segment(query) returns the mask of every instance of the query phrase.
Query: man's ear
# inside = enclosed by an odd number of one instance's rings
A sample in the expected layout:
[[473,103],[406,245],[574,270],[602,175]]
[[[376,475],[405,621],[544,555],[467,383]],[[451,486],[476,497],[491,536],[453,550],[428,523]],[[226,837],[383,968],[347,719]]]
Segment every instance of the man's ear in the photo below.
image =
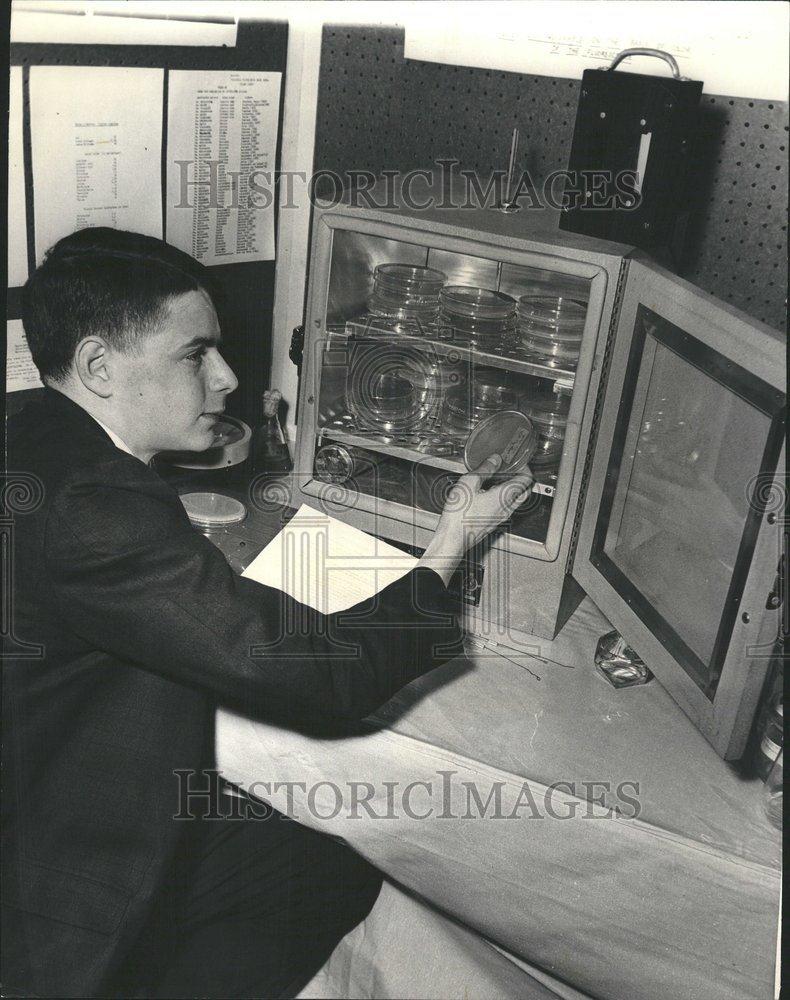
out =
[[112,381],[110,371],[108,367],[108,345],[101,337],[93,336],[84,338],[77,346],[74,357],[74,369],[83,385],[91,392],[103,398],[109,398],[112,394]]

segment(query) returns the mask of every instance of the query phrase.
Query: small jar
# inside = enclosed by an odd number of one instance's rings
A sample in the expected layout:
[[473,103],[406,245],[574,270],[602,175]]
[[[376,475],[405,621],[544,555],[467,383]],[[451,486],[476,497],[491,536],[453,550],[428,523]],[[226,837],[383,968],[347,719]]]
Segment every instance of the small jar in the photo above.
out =
[[783,752],[781,749],[766,778],[763,794],[763,802],[766,815],[772,825],[781,831],[783,823]]
[[783,692],[778,692],[770,703],[756,756],[755,769],[760,779],[765,780],[782,750],[783,744]]

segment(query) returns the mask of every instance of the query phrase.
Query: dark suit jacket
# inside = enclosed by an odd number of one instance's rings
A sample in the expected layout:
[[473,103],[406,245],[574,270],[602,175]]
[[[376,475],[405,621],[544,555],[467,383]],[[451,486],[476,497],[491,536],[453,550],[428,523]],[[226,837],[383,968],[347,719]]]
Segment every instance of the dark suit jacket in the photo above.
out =
[[43,646],[41,658],[7,658],[4,663],[4,901],[7,905],[5,990],[40,995],[83,996],[96,992],[138,934],[184,826],[171,818],[179,806],[174,770],[213,765],[213,712],[218,702],[264,718],[309,725],[320,719],[343,723],[366,716],[403,685],[458,652],[459,633],[452,604],[438,575],[424,568],[414,570],[366,605],[363,624],[303,611],[311,627],[289,635],[281,631],[292,601],[281,593],[236,576],[213,544],[192,528],[176,494],[149,467],[115,447],[98,423],[60,393],[46,389],[43,401],[28,406],[10,425],[8,470],[37,476],[44,496],[36,510],[16,515],[13,526],[13,637]]

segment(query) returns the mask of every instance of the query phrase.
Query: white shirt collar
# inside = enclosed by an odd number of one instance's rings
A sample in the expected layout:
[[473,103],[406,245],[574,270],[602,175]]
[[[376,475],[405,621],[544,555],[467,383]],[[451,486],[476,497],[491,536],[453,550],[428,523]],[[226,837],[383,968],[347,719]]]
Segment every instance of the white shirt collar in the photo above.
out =
[[133,455],[132,451],[122,439],[106,425],[104,423],[94,416],[94,418],[107,434],[118,449],[127,453]]

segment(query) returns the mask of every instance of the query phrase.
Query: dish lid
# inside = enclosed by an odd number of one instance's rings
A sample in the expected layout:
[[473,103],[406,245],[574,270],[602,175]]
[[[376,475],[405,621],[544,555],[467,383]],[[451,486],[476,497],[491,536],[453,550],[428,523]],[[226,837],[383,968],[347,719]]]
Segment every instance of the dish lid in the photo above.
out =
[[496,475],[513,474],[521,471],[528,463],[537,448],[538,435],[531,421],[522,412],[515,410],[505,410],[490,415],[478,423],[471,432],[464,448],[464,461],[470,472],[475,470],[494,453],[502,456],[502,463]]
[[247,514],[247,509],[243,503],[225,495],[211,492],[196,492],[183,495],[180,499],[192,524],[196,527],[203,528],[218,528],[239,523],[244,520]]

